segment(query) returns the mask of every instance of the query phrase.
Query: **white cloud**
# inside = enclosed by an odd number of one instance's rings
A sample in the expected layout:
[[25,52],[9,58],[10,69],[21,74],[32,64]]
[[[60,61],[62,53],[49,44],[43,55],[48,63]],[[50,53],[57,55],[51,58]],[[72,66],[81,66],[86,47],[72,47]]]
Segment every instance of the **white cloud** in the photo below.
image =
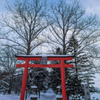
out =
[[88,14],[93,13],[91,14],[96,14],[99,18],[100,20],[100,0],[80,0],[80,1],[83,6],[84,7],[85,7],[87,15]]
[[5,11],[5,7],[6,1],[4,0],[0,0],[0,13],[1,13]]
[[12,5],[13,4],[15,0],[0,0],[0,15],[4,13],[7,13],[7,7],[6,9],[7,4]]

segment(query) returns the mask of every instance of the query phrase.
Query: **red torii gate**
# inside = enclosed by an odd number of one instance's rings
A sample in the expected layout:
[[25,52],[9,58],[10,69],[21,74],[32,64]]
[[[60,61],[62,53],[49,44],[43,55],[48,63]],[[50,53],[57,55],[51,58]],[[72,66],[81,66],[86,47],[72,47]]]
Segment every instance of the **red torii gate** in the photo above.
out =
[[[73,58],[73,56],[61,55],[16,55],[18,61],[19,60],[25,60],[25,63],[23,64],[16,64],[16,67],[24,67],[24,71],[22,85],[21,93],[20,100],[24,100],[26,87],[27,82],[28,68],[29,67],[33,67],[38,68],[42,67],[43,68],[47,67],[54,68],[60,68],[61,70],[61,77],[62,91],[62,96],[63,100],[67,100],[66,88],[65,79],[65,68],[69,68],[68,67],[72,68],[74,66],[71,64],[65,64],[64,61],[68,60],[72,60]],[[42,60],[42,64],[29,64],[30,59],[31,60]],[[47,64],[47,60],[59,60],[60,62],[60,64]]]

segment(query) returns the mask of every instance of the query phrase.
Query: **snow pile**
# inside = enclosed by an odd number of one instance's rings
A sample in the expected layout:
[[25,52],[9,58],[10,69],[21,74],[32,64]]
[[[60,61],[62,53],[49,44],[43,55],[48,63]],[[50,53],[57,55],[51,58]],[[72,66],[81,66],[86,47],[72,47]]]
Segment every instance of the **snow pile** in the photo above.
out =
[[31,88],[37,88],[37,86],[31,86]]
[[62,98],[62,95],[56,95],[56,98]]
[[19,100],[20,98],[20,96],[14,95],[0,95],[0,100]]
[[32,97],[37,98],[39,97],[36,95],[31,95],[30,98]]

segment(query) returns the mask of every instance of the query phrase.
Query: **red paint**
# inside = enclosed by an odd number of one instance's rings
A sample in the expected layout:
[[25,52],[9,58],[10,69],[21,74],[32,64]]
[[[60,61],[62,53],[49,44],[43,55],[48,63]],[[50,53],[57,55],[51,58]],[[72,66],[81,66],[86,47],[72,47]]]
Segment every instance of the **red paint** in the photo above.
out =
[[24,100],[25,95],[25,91],[27,82],[28,68],[28,64],[29,62],[30,61],[26,60],[25,65],[23,77],[22,86],[21,93],[20,100]]
[[63,100],[67,100],[66,88],[65,77],[65,71],[64,62],[65,61],[61,60],[61,77],[62,89],[62,98]]
[[20,57],[22,56],[16,58],[19,60],[25,60],[25,64],[16,64],[16,67],[24,67],[25,69],[24,68],[24,73],[23,77],[22,86],[20,100],[24,100],[25,94],[25,92],[27,81],[28,67],[32,67],[39,68],[39,67],[43,68],[47,67],[56,68],[61,68],[61,76],[62,90],[62,96],[63,100],[67,100],[66,90],[65,75],[65,68],[69,68],[68,67],[72,68],[74,66],[70,64],[71,65],[67,64],[64,64],[64,61],[67,60],[71,60],[74,58],[72,57],[48,57],[47,60],[59,60],[60,62],[60,64],[49,64],[45,65],[37,64],[29,64],[29,61],[32,60],[42,60],[42,58],[40,57],[33,57],[35,56],[31,57]]

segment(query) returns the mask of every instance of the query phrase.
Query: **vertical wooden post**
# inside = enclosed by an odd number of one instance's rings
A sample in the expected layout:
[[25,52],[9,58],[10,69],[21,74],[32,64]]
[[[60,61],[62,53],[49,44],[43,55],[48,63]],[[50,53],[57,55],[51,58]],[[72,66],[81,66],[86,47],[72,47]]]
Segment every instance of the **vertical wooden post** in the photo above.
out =
[[63,100],[67,100],[66,88],[65,79],[65,74],[64,61],[62,60],[60,61],[61,65],[61,77],[62,89],[62,96]]
[[26,87],[27,81],[28,69],[29,60],[26,60],[25,65],[23,77],[22,86],[21,93],[20,100],[24,100]]

